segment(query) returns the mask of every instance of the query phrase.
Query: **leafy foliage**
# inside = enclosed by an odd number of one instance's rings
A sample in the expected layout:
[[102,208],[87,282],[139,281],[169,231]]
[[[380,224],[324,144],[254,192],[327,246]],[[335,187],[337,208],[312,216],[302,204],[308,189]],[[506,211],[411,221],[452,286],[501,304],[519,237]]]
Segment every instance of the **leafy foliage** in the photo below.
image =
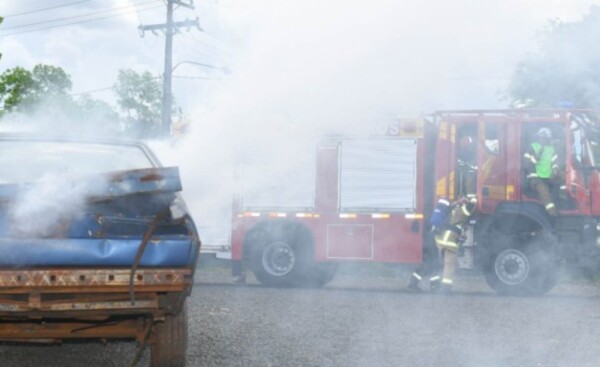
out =
[[115,86],[115,92],[117,96],[119,106],[126,115],[125,120],[126,129],[141,137],[155,137],[160,135],[161,129],[161,121],[162,89],[159,80],[149,72],[139,73],[129,69],[119,70],[118,80]]
[[6,71],[0,75],[0,101],[2,105],[3,112],[9,112],[14,110],[26,100],[28,99],[28,95],[34,89],[34,83],[32,73],[24,68],[16,67]]
[[70,77],[62,68],[50,65],[38,64],[30,71],[20,67],[9,69],[0,75],[0,102],[2,106],[1,117],[13,112],[20,117],[14,116],[10,120],[22,120],[42,131],[52,131],[56,133],[82,133],[112,135],[122,132],[123,128],[118,114],[111,105],[103,101],[95,100],[86,94],[76,99],[71,95],[72,83]]
[[600,42],[600,6],[593,6],[587,15],[577,22],[566,22],[552,21],[542,34],[537,52],[531,55],[517,66],[509,88],[509,94],[512,103],[517,106],[522,105],[538,107],[556,107],[562,105],[569,105],[580,108],[600,108],[600,54],[598,46]]
[[45,128],[78,131],[96,134],[124,134],[140,138],[157,137],[161,134],[162,87],[159,79],[148,72],[138,73],[132,70],[120,70],[114,89],[119,107],[123,113],[123,117],[109,104],[86,95],[75,98],[71,95],[72,83],[70,77],[62,68],[50,65],[38,64],[31,71],[21,67],[9,69],[0,74],[0,118],[11,112],[24,117],[29,116],[29,120]]
[[77,120],[80,121],[84,128],[89,131],[93,131],[105,134],[119,134],[123,129],[118,112],[111,105],[104,101],[96,99],[84,94],[77,101],[77,107],[76,112]]
[[41,102],[48,100],[65,101],[70,100],[70,95],[71,85],[70,76],[64,72],[62,68],[49,65],[38,64],[34,67],[32,71],[27,70],[21,67],[6,70],[4,73],[0,74],[0,102],[2,106],[3,113],[11,112],[32,113]]
[[[3,22],[4,18],[0,16],[0,24]],[[2,53],[0,53],[0,60],[2,57]]]

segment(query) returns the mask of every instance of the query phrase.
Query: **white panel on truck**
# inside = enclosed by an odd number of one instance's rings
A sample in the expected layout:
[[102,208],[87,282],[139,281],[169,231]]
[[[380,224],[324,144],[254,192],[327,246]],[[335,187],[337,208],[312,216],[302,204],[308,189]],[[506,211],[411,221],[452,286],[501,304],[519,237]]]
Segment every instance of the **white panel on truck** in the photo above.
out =
[[415,209],[417,144],[416,140],[404,138],[373,138],[351,139],[342,139],[340,153],[340,211],[411,211]]
[[254,160],[243,165],[240,178],[242,185],[241,209],[249,211],[256,210],[314,210],[315,194],[315,172],[316,166],[314,150],[302,154],[298,154],[285,159],[277,159],[267,158],[260,161]]

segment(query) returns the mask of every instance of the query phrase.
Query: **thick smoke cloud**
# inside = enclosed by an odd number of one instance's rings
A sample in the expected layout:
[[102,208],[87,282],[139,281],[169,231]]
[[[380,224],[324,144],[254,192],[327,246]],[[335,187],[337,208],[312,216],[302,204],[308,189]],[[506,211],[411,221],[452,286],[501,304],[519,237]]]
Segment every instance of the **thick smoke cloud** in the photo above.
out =
[[[232,72],[210,98],[202,100],[192,114],[192,131],[177,147],[188,197],[200,223],[214,222],[216,217],[228,219],[227,209],[231,193],[243,186],[261,185],[265,177],[284,176],[313,150],[316,137],[332,133],[367,134],[389,119],[401,116],[413,116],[439,109],[500,108],[506,105],[502,97],[514,65],[528,53],[535,41],[534,24],[543,24],[534,2],[495,0],[483,3],[474,1],[323,1],[225,1],[219,3],[217,16],[226,31],[221,37],[238,46],[237,53],[228,60]],[[231,168],[239,164],[240,157],[244,157],[246,167],[256,167],[252,174],[244,177],[234,176]],[[248,150],[263,158],[260,165],[250,161]]]

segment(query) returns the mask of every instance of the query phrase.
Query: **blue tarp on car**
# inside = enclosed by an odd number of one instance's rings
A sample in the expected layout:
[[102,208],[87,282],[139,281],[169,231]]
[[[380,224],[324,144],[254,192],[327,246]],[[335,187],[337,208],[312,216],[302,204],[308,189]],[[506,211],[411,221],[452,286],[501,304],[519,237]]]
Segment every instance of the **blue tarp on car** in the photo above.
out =
[[[152,267],[191,266],[198,246],[193,240],[194,236],[184,224],[177,224],[172,217],[171,205],[176,204],[176,192],[181,191],[179,172],[176,167],[156,167],[107,173],[65,180],[64,187],[59,185],[59,193],[66,192],[65,198],[70,198],[73,183],[85,188],[84,194],[79,192],[81,205],[63,213],[56,213],[56,208],[62,204],[44,189],[44,182],[5,184],[0,184],[0,267],[59,267],[132,266],[151,222],[162,213],[169,213],[157,223],[157,228],[151,230],[152,239],[145,245],[139,266]],[[37,209],[29,211],[27,215],[14,216],[14,211],[31,190],[42,192],[39,207],[35,201],[27,204]],[[44,205],[45,201],[56,201],[53,206]],[[51,219],[42,226],[39,220],[47,218]]]
[[[0,243],[0,266],[18,267],[29,266],[67,266],[71,267],[80,266],[132,266],[140,244],[140,239],[13,239],[1,238]],[[189,237],[162,238],[158,240],[153,240],[148,243],[141,259],[140,266],[155,267],[189,266],[193,260],[192,251],[192,242]]]

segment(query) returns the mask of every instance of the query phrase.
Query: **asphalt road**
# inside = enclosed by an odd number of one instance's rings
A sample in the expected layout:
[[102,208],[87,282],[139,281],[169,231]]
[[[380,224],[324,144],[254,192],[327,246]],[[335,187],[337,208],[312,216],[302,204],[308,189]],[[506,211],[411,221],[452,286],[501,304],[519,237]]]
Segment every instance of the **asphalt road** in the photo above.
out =
[[[221,269],[199,271],[198,281],[190,303],[190,344],[188,359],[190,366],[515,366],[597,366],[600,362],[600,297],[599,289],[594,283],[565,280],[549,294],[541,298],[516,298],[495,296],[477,277],[459,277],[455,294],[450,296],[411,293],[404,290],[405,277],[343,274],[323,289],[271,289],[258,286],[251,280],[247,286],[230,285],[228,273]],[[136,343],[122,342],[106,343],[92,342],[51,346],[0,345],[0,366],[127,366],[135,353]],[[145,353],[141,366],[147,365],[149,353]]]

